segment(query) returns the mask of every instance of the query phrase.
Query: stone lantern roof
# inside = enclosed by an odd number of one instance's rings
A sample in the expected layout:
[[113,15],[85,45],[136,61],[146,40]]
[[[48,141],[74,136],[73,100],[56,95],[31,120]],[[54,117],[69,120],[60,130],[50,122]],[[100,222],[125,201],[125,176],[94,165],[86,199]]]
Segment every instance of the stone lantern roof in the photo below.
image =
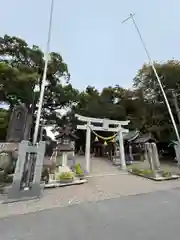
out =
[[56,137],[56,141],[57,140],[64,138],[68,138],[72,140],[77,140],[78,138],[75,134],[75,130],[73,130],[71,126],[67,125],[64,125],[64,126],[60,128],[59,133]]

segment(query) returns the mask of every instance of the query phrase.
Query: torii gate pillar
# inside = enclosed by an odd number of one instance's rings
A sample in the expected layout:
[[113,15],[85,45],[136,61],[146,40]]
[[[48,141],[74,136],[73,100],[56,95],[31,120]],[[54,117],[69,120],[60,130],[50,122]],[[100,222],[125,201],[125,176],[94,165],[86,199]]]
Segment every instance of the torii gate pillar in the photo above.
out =
[[120,129],[119,134],[119,148],[120,154],[121,168],[122,170],[126,170],[126,163],[124,151],[124,146],[123,133],[122,129]]
[[[85,152],[86,166],[86,170],[89,174],[90,170],[90,153],[91,133],[91,129],[95,131],[102,131],[117,132],[119,135],[120,155],[121,167],[124,171],[126,168],[126,164],[124,150],[123,133],[127,133],[130,131],[127,129],[121,127],[124,126],[128,125],[130,121],[129,120],[125,121],[119,121],[107,119],[103,119],[87,117],[76,114],[75,116],[77,117],[79,121],[87,122],[86,123],[86,124],[77,126],[77,129],[86,130],[86,145]],[[102,123],[102,127],[98,127],[91,124],[93,123]],[[114,125],[117,127],[110,128],[109,125]]]
[[85,152],[86,168],[87,173],[91,172],[90,171],[90,156],[91,140],[91,135],[90,122],[87,123],[86,134],[86,141]]

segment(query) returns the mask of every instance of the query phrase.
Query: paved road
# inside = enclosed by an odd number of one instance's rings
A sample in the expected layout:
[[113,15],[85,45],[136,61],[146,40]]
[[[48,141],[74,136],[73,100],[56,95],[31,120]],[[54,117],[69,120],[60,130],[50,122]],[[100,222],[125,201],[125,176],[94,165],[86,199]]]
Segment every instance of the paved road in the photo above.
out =
[[4,219],[0,219],[0,239],[7,240],[55,240],[59,239],[68,240],[97,240],[101,239],[105,240],[116,239],[131,240],[150,240],[154,239],[163,240],[167,240],[171,239],[175,240],[179,240],[180,234],[180,189],[173,189],[175,190],[160,191],[151,193],[105,200],[97,202],[77,204],[61,208],[55,208],[38,212],[8,217]]

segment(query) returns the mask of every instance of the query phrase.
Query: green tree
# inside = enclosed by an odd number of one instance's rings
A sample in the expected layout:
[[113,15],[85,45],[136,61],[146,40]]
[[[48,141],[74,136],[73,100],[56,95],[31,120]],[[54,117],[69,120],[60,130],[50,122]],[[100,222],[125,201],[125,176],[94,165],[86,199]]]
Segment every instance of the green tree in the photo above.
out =
[[[169,114],[157,80],[151,66],[146,63],[139,71],[137,75],[134,79],[134,86],[143,92],[144,97],[146,104],[146,130],[153,132],[162,140],[168,140],[171,135],[170,133],[174,130],[173,129]],[[168,61],[164,63],[155,63],[155,67],[161,79],[162,84],[167,96],[172,109],[173,114],[177,123],[178,123],[177,118],[176,112],[174,106],[172,96],[172,89],[178,94],[180,93],[180,62],[175,60],[171,60],[173,61]]]
[[73,110],[74,112],[82,115],[100,118],[120,119],[122,120],[125,118],[123,106],[117,101],[117,96],[116,89],[112,87],[108,87],[103,89],[101,92],[97,91],[94,87],[88,86],[85,91],[80,93],[79,95],[79,99],[77,103],[74,107]]
[[0,109],[0,141],[1,141],[5,140],[6,136],[7,129],[8,125],[9,112],[8,111],[4,109]]
[[26,104],[26,107],[28,107],[32,104],[33,98],[33,91],[35,87],[38,82],[39,72],[39,67],[43,62],[43,56],[42,52],[37,48],[39,47],[33,46],[32,48],[28,47],[28,44],[23,40],[16,37],[11,37],[7,35],[0,39],[0,72],[1,98],[0,100],[5,102],[12,107],[17,104],[21,103],[21,102]]
[[[24,103],[30,112],[36,112],[36,108],[39,97],[44,66],[44,55],[40,48],[36,45],[30,46],[22,39],[6,35],[0,38],[0,102],[4,102],[12,108],[17,104]],[[59,53],[51,52],[48,65],[47,78],[47,82],[45,90],[45,94],[43,104],[43,116],[50,124],[53,119],[56,125],[56,112],[60,110],[61,108],[70,107],[76,100],[78,93],[69,82],[70,76],[67,65],[63,60],[61,55]],[[66,80],[66,85],[62,84],[62,80]]]

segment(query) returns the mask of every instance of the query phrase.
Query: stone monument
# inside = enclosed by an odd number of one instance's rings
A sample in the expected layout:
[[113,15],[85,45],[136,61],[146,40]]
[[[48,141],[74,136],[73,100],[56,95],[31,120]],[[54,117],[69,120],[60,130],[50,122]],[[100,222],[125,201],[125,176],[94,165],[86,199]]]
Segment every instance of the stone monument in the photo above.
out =
[[12,164],[15,165],[14,161],[18,160],[17,159],[17,154],[19,143],[23,140],[28,140],[30,132],[32,120],[32,114],[28,113],[28,111],[24,105],[19,105],[14,108],[11,114],[11,117],[9,122],[7,134],[6,138],[6,142],[1,142],[0,145],[0,166],[4,171],[8,171],[8,169]]
[[145,160],[147,160],[154,175],[156,175],[160,170],[160,163],[158,154],[157,147],[155,143],[145,143]]
[[180,167],[180,146],[178,142],[176,140],[174,143],[174,148],[177,162],[179,167]]
[[[39,198],[41,195],[41,191],[44,187],[41,183],[41,178],[44,158],[45,152],[45,142],[39,142],[37,146],[33,146],[29,141],[22,141],[19,145],[18,159],[16,165],[15,174],[14,174],[12,187],[9,189],[8,194],[8,200],[4,202],[10,202],[26,200],[34,198]],[[31,161],[35,164],[32,164],[33,168],[29,169],[29,161]]]
[[32,114],[28,112],[27,108],[22,104],[22,105],[17,106],[13,109],[10,120],[7,133],[6,142],[14,142],[18,143],[22,141],[23,140],[29,140],[31,127],[32,123]]

